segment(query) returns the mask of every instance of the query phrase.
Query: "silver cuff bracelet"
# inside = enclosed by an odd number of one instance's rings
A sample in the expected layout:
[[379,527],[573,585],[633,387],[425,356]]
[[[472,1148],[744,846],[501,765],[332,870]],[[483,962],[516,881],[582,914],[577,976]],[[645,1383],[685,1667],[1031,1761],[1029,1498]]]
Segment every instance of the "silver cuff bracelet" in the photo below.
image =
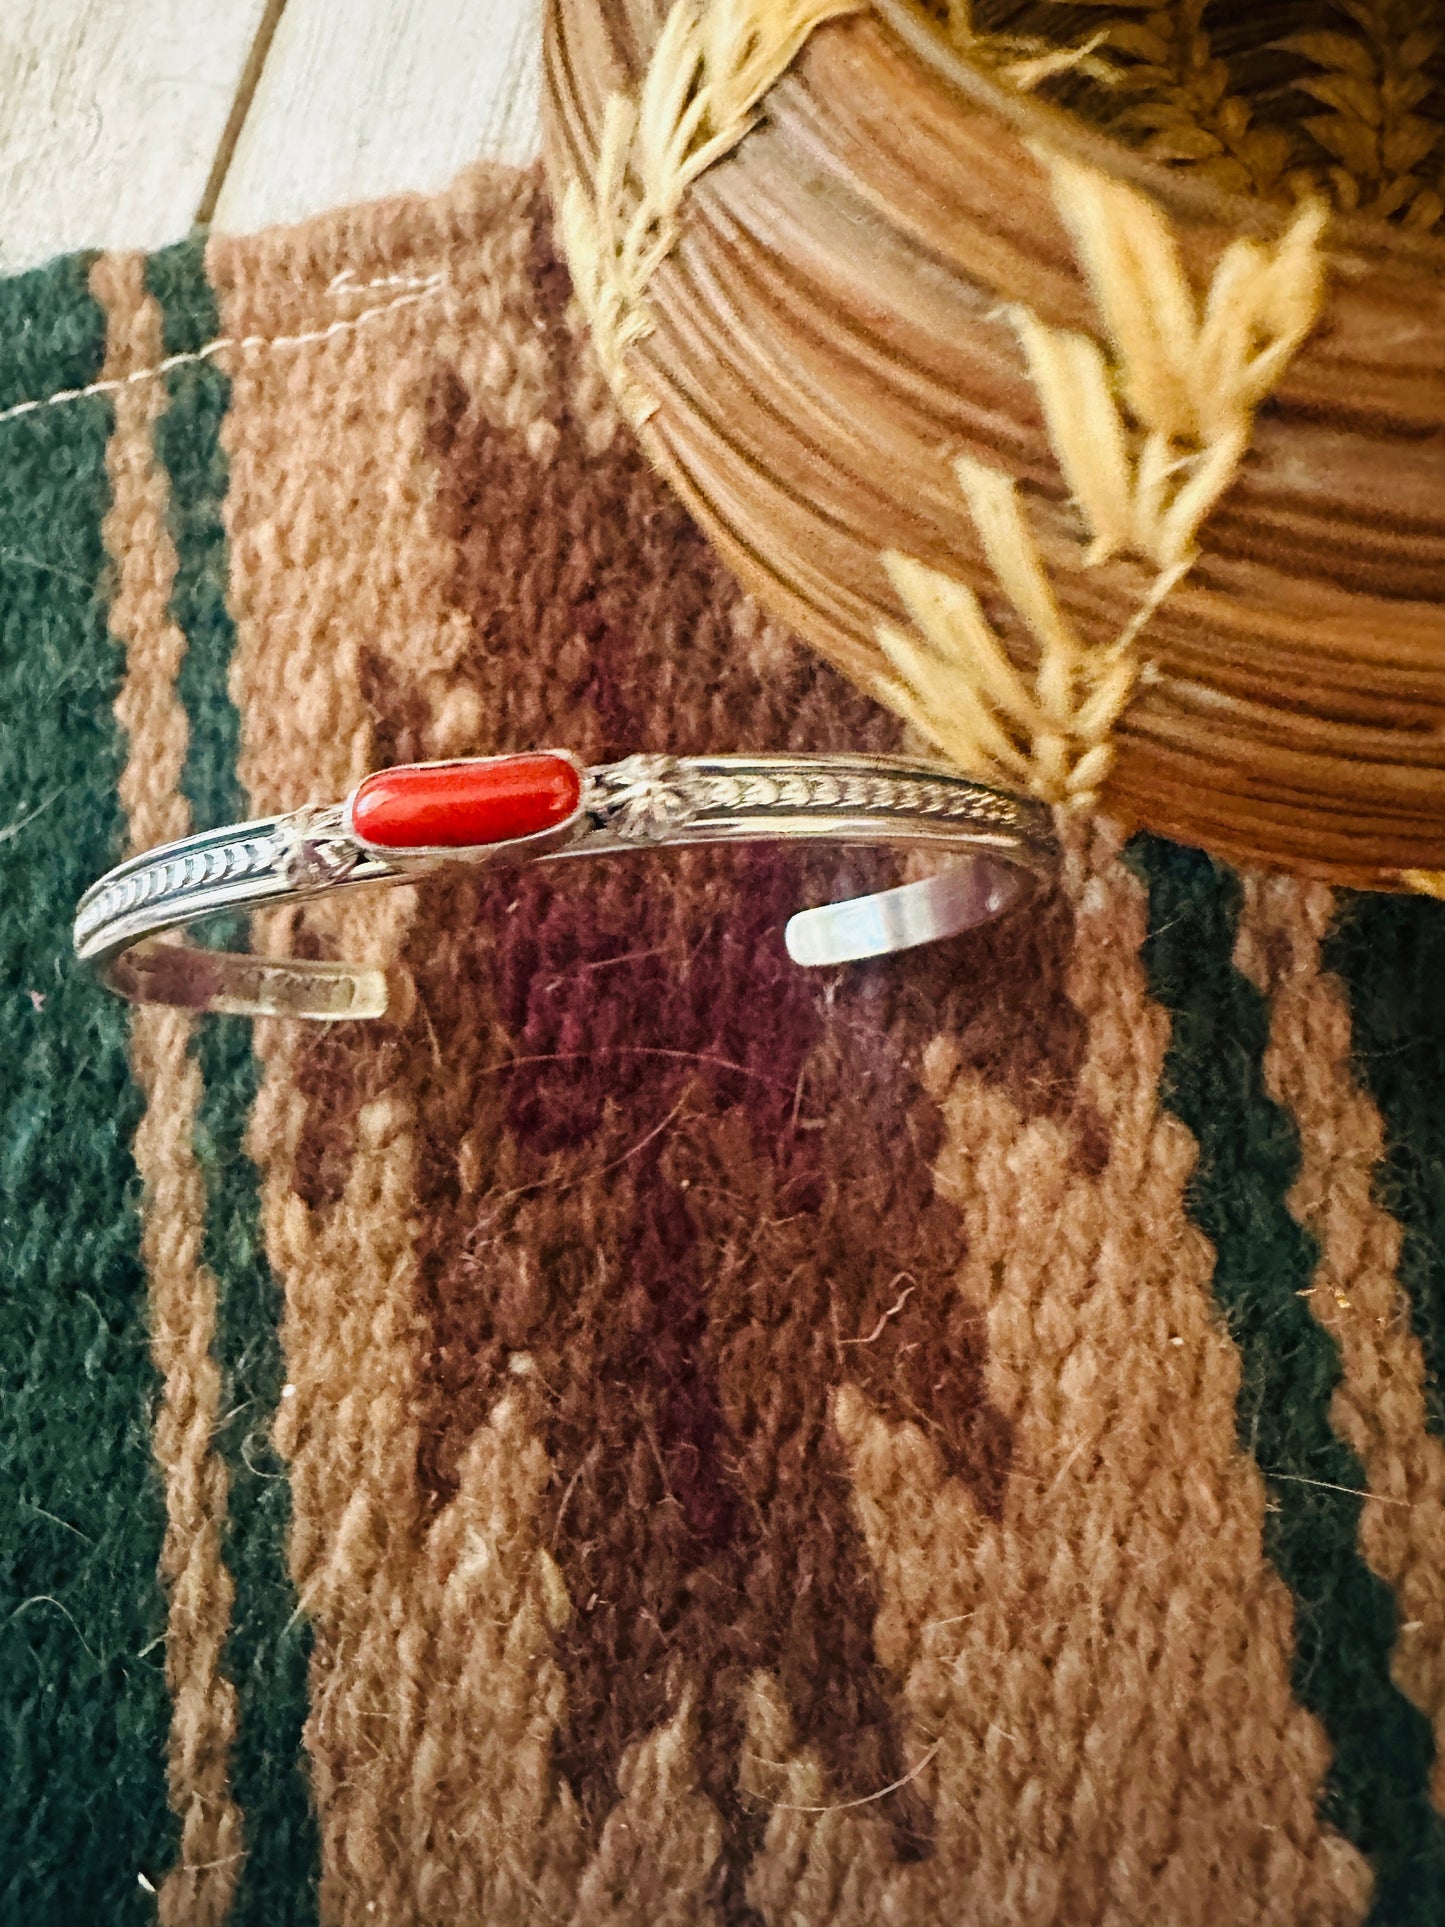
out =
[[797,964],[814,967],[870,957],[940,939],[997,916],[1057,868],[1048,809],[942,769],[885,757],[825,755],[639,755],[588,769],[568,752],[545,751],[404,766],[368,775],[344,802],[203,832],[134,856],[91,885],[77,906],[75,952],[127,998],[189,1009],[334,1021],[379,1017],[387,1006],[386,975],[380,968],[217,951],[152,939],[205,918],[318,897],[371,884],[413,882],[442,863],[510,863],[724,842],[828,843],[926,849],[959,859],[932,876],[872,894],[797,912],[786,926],[786,949]]

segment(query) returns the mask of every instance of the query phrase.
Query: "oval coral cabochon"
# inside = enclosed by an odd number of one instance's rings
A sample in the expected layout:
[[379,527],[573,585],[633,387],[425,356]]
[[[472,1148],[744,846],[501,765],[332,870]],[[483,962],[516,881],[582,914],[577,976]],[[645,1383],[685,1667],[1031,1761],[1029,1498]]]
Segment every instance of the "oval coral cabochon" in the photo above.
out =
[[581,796],[581,778],[573,761],[553,751],[510,756],[398,767],[374,773],[363,780],[352,798],[351,819],[354,833],[365,842],[387,850],[462,849],[497,844],[536,835],[563,824],[575,811]]

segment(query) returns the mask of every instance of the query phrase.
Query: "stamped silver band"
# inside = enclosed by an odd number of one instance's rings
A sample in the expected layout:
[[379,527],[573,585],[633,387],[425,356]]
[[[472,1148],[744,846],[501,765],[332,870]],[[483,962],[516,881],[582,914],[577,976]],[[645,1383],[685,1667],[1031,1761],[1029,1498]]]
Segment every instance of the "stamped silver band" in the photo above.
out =
[[[958,859],[933,876],[876,893],[800,911],[786,925],[786,945],[794,962],[815,967],[879,955],[949,936],[999,914],[1055,869],[1057,857],[1047,810],[1036,802],[979,785],[948,770],[879,757],[760,755],[638,756],[579,771],[580,796],[569,817],[539,834],[467,847],[382,848],[357,834],[351,817],[356,792],[344,802],[203,832],[131,858],[91,885],[78,904],[73,936],[77,957],[97,965],[112,987],[130,999],[198,1010],[336,1021],[379,1017],[388,1003],[385,971],[363,965],[278,959],[148,940],[206,918],[308,899],[372,884],[409,882],[446,862],[515,863],[656,848],[757,840],[924,848]],[[414,768],[474,772],[496,758]]]

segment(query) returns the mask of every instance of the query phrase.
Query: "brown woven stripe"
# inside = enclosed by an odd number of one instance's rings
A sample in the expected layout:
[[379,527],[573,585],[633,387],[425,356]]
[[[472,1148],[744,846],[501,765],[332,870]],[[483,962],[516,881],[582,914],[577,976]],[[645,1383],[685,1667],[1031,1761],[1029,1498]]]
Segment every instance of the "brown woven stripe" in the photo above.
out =
[[[291,920],[267,939],[388,960],[398,992],[391,1020],[357,1033],[261,1034],[268,1080],[255,1123],[271,1261],[286,1284],[288,1377],[279,1430],[294,1482],[293,1575],[315,1629],[309,1744],[323,1837],[324,1919],[713,1918],[729,1922],[1026,1917],[1358,1921],[1369,1902],[1365,1865],[1314,1813],[1327,1749],[1290,1692],[1291,1603],[1260,1551],[1262,1488],[1234,1435],[1238,1356],[1210,1309],[1210,1252],[1183,1210],[1193,1142],[1157,1105],[1166,1026],[1140,975],[1141,894],[1108,845],[1075,855],[1069,890],[1028,918],[880,967],[806,977],[785,963],[777,933],[794,902],[879,872],[877,858],[718,851],[586,867],[455,875]],[[373,762],[561,742],[591,760],[640,748],[893,747],[898,728],[760,619],[620,435],[573,334],[531,186],[483,174],[450,201],[396,206],[212,255],[228,333],[313,333],[340,299],[332,277],[447,276],[445,294],[303,351],[237,360],[227,439],[244,778],[258,810],[342,793]]]
[[[166,1678],[172,1702],[168,1773],[171,1805],[182,1821],[179,1862],[161,1885],[158,1907],[161,1922],[203,1927],[225,1920],[242,1858],[240,1816],[229,1792],[228,1759],[235,1728],[235,1693],[219,1668],[234,1596],[220,1547],[227,1502],[226,1467],[210,1445],[219,1410],[220,1376],[212,1355],[217,1306],[216,1282],[200,1258],[207,1197],[192,1145],[201,1076],[187,1054],[192,1021],[176,1012],[140,1008],[132,1018],[132,1067],[147,1104],[133,1147],[143,1186],[142,1255],[147,1269],[152,1351],[164,1384],[153,1444],[165,1481],[167,1523],[161,1562],[167,1590]],[[134,850],[187,833],[190,813],[178,786],[189,729],[173,683],[186,643],[167,612],[177,559],[166,525],[167,477],[155,459],[152,429],[167,400],[162,383],[142,382],[117,390],[107,462],[113,501],[102,534],[116,569],[109,628],[126,651],[126,672],[116,711],[130,743],[120,788]],[[105,255],[93,267],[90,287],[108,315],[106,379],[118,379],[161,358],[162,323],[159,305],[146,291],[143,256]]]
[[[654,869],[465,880],[429,891],[406,954],[443,1075],[419,1040],[407,1064],[424,1086],[422,1293],[433,1328],[434,1405],[422,1474],[444,1498],[462,1445],[523,1362],[557,1472],[551,1535],[577,1611],[559,1646],[569,1692],[559,1760],[606,1863],[624,1838],[614,1804],[635,1800],[640,1758],[676,1758],[689,1698],[706,1689],[710,1706],[695,1767],[708,1804],[693,1803],[701,1839],[724,1817],[734,1874],[748,1859],[751,1817],[736,1798],[739,1684],[749,1663],[783,1664],[843,1770],[869,1786],[894,1776],[893,1722],[868,1651],[872,1603],[826,1422],[828,1299],[812,1238],[825,1153],[800,1104],[817,1029],[817,989],[783,961],[775,930],[801,882],[794,864],[722,856]],[[545,469],[495,431],[469,432],[456,394],[437,446],[447,463],[441,502],[459,556],[454,592],[472,620],[474,676],[504,720],[485,748],[561,738],[598,757],[667,740],[777,740],[755,674],[735,666],[736,593],[631,452],[615,452],[588,468],[569,424]],[[813,686],[813,730],[869,727],[858,699]],[[769,1285],[777,1305],[771,1357],[747,1356],[749,1309]],[[776,1413],[748,1410],[759,1371],[786,1390]],[[876,1260],[877,1237],[857,1269],[889,1282],[912,1253]]]
[[[389,1026],[267,1041],[272,1067],[258,1123],[273,1265],[290,1281],[283,1442],[295,1479],[294,1573],[317,1630],[310,1732],[324,1839],[324,1912],[351,1919],[358,1891],[406,1918],[425,1892],[438,1919],[499,1907],[518,1881],[573,1882],[582,1918],[600,1918],[657,1872],[637,1862],[639,1839],[656,1840],[676,1899],[755,1919],[742,1890],[767,1817],[750,1777],[745,1724],[767,1693],[845,1797],[869,1799],[909,1773],[894,1682],[872,1654],[877,1597],[829,1410],[830,1387],[850,1379],[896,1424],[926,1415],[945,1465],[989,1517],[1002,1505],[1010,1432],[984,1393],[983,1327],[951,1282],[964,1253],[958,1213],[932,1194],[941,1119],[922,1082],[925,1052],[943,1027],[957,1061],[1026,1116],[1054,1119],[1072,1169],[1096,1169],[1104,1150],[1097,1113],[1078,1088],[1084,1027],[1065,989],[1072,913],[1063,901],[1011,929],[836,982],[801,976],[783,958],[777,932],[792,904],[877,864],[701,852],[677,864],[432,880],[415,907],[365,903],[294,933],[299,941],[395,956],[399,1003]],[[563,741],[591,759],[645,747],[891,747],[898,727],[762,622],[613,428],[530,211],[491,214],[487,327],[447,332],[439,365],[419,315],[387,319],[297,383],[267,360],[238,370],[228,441],[247,781],[259,808],[342,792],[365,762]],[[929,1852],[933,1812],[920,1784],[875,1802],[891,1862]],[[511,1599],[532,1599],[485,1675],[436,1630],[443,1611],[500,1624]],[[307,315],[251,305],[216,251],[229,331],[301,330]],[[466,1525],[502,1511],[512,1552],[487,1577],[462,1556]],[[522,252],[544,304],[496,369]],[[270,566],[304,531],[311,546],[303,595]],[[367,390],[398,410],[384,432],[353,413]],[[363,557],[342,533],[360,514],[380,533]],[[340,262],[303,262],[315,300]],[[425,274],[433,257],[412,234],[406,271]],[[505,1416],[510,1456],[486,1445]],[[356,506],[318,515],[344,488]]]
[[[415,1480],[417,1375],[427,1333],[415,1306],[415,1098],[389,1075],[415,1005],[403,972],[396,983],[400,1022],[342,1043],[356,1074],[342,1103],[327,1054],[272,1024],[257,1033],[268,1071],[251,1143],[263,1174],[267,1253],[287,1292],[284,1339],[290,1385],[277,1430],[293,1479],[292,1573],[315,1632],[308,1733],[321,1834],[323,1919],[458,1922],[515,1917],[525,1894],[556,1914],[572,1886],[568,1804],[554,1798],[546,1761],[560,1694],[549,1682],[549,1647],[567,1596],[532,1526],[548,1467],[514,1407],[489,1413],[459,1462],[453,1503],[431,1515]],[[227,512],[238,641],[233,683],[243,712],[242,778],[258,812],[343,793],[380,755],[362,662],[403,691],[417,755],[469,748],[485,712],[451,670],[465,629],[443,593],[451,552],[434,530],[424,446],[438,357],[462,369],[480,419],[506,422],[525,438],[538,419],[541,369],[525,263],[532,244],[533,185],[511,173],[479,172],[446,202],[400,202],[313,230],[212,246],[210,263],[228,335],[296,336],[391,296],[365,284],[443,276],[442,290],[317,344],[237,356],[225,439],[232,477]],[[271,927],[264,940],[388,960],[401,953],[413,892],[377,893]]]
[[1351,1018],[1343,987],[1321,967],[1321,945],[1334,917],[1334,895],[1325,886],[1247,874],[1234,962],[1271,999],[1270,1042],[1264,1065],[1271,1095],[1294,1116],[1300,1135],[1302,1165],[1289,1207],[1320,1243],[1320,1262],[1309,1298],[1310,1308],[1338,1345],[1345,1376],[1332,1405],[1331,1420],[1365,1467],[1369,1494],[1360,1517],[1360,1547],[1371,1568],[1395,1588],[1401,1621],[1390,1671],[1398,1687],[1430,1718],[1436,1735],[1433,1802],[1445,1811],[1445,1447],[1426,1425],[1424,1360],[1398,1276],[1401,1230],[1371,1189],[1385,1140],[1379,1112],[1351,1070]]
[[1359,1921],[1370,1898],[1368,1868],[1314,1813],[1327,1755],[1318,1726],[1290,1697],[1291,1603],[1260,1551],[1261,1485],[1234,1438],[1238,1355],[1209,1307],[1210,1251],[1182,1208],[1194,1146],[1156,1102],[1166,1024],[1146,998],[1137,956],[1144,926],[1141,894],[1108,844],[1074,856],[1070,886],[1078,925],[1068,987],[1088,1026],[1081,1085],[1098,1107],[1109,1155],[1098,1174],[1078,1169],[1052,1120],[1025,1121],[1007,1093],[987,1088],[940,1044],[930,1066],[947,1133],[935,1166],[941,1189],[962,1208],[970,1242],[957,1287],[987,1323],[987,1390],[1015,1428],[1016,1459],[999,1520],[987,1519],[919,1427],[894,1423],[851,1386],[837,1400],[862,1520],[883,1581],[878,1650],[904,1683],[915,1739],[936,1808],[937,1853],[916,1869],[877,1875],[878,1842],[867,1815],[819,1817],[789,1810],[807,1776],[790,1775],[752,1888],[769,1923],[782,1922],[827,1869],[847,1865],[877,1882],[847,1919],[877,1918],[885,1886],[898,1918],[1166,1919],[1173,1922]]
[[[846,1372],[899,1418],[929,1411],[947,1461],[991,1512],[1000,1502],[1008,1436],[981,1394],[981,1330],[950,1289],[961,1247],[956,1215],[933,1198],[928,1166],[940,1124],[918,1080],[924,1046],[943,1022],[980,1075],[1008,1083],[1024,1113],[1073,1117],[1069,1138],[1086,1163],[1097,1155],[1097,1130],[1074,1100],[1082,1027],[1062,988],[1068,908],[969,946],[967,971],[942,951],[832,985],[793,972],[776,938],[784,914],[827,870],[765,856],[714,855],[651,868],[470,879],[428,888],[403,957],[418,1012],[394,1062],[420,1117],[421,1291],[434,1336],[426,1364],[435,1390],[421,1445],[424,1481],[446,1503],[468,1441],[521,1372],[556,1467],[551,1535],[577,1612],[559,1644],[569,1690],[558,1755],[604,1863],[618,1851],[643,1758],[683,1761],[692,1698],[706,1688],[709,1712],[697,1746],[694,1846],[723,1818],[728,1840],[722,1900],[732,1914],[761,1829],[758,1805],[739,1788],[749,1682],[764,1668],[846,1792],[868,1796],[905,1773],[888,1683],[871,1656],[872,1580],[852,1523],[826,1395]],[[461,382],[445,385],[433,449],[443,469],[438,511],[456,553],[450,592],[472,635],[458,668],[495,722],[478,749],[564,740],[592,758],[643,747],[892,745],[896,726],[761,623],[633,453],[562,404],[549,461],[482,420]],[[323,1039],[311,1047],[308,1197],[325,1200],[345,1162],[335,1130],[371,1088],[354,1052]],[[362,664],[381,755],[417,755],[422,711],[414,691],[369,657]],[[917,1791],[884,1803],[902,1855],[926,1851],[932,1820]],[[575,366],[560,326],[554,332],[563,395]],[[989,994],[1013,986],[1001,1019]]]

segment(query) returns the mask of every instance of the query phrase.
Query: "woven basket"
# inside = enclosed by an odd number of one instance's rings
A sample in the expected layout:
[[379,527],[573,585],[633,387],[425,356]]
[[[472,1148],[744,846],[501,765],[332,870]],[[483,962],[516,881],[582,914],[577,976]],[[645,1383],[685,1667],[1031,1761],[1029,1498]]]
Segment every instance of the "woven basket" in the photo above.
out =
[[1381,220],[1234,194],[1141,156],[1024,86],[1033,76],[961,55],[910,0],[878,0],[870,11],[805,0],[550,0],[545,61],[547,157],[573,280],[613,391],[654,461],[763,603],[964,766],[1074,807],[1092,806],[1208,850],[1365,887],[1441,890],[1445,845],[1445,245]]

